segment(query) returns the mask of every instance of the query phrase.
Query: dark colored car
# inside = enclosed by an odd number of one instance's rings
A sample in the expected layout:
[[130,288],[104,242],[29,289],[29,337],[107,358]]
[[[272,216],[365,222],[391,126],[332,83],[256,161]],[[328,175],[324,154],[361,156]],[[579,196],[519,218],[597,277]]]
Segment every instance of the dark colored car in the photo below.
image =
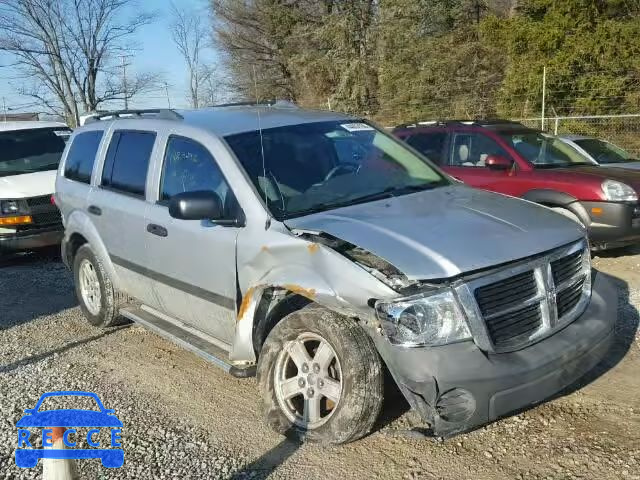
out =
[[638,203],[640,188],[640,172],[619,169],[603,168],[560,139],[526,127],[520,123],[505,121],[448,121],[444,122],[427,122],[395,127],[394,134],[439,165],[449,174],[471,186],[526,199],[544,205],[581,223],[587,228],[593,249],[610,248],[634,243],[640,240],[640,207]]

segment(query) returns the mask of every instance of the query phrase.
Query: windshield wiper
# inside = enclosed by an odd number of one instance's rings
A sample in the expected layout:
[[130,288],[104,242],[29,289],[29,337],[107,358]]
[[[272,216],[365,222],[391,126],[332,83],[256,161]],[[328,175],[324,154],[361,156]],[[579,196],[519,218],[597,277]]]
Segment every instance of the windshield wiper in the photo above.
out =
[[436,188],[440,183],[436,182],[432,184],[408,185],[400,187],[389,187],[379,192],[374,193],[358,197],[348,198],[340,202],[336,202],[328,204],[324,203],[315,204],[306,209],[285,213],[284,218],[288,218],[306,215],[334,209],[383,199]]

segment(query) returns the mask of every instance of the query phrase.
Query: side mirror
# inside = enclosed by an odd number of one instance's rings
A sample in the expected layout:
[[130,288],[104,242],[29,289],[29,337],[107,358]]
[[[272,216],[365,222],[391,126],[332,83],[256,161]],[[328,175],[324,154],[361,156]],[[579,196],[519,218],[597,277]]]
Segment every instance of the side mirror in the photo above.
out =
[[503,156],[499,155],[488,155],[485,161],[485,166],[490,169],[497,170],[507,170],[513,167],[513,161]]
[[210,220],[214,221],[223,219],[223,208],[222,201],[217,193],[210,191],[196,191],[181,193],[174,196],[170,199],[169,206],[169,213],[171,217],[184,220]]

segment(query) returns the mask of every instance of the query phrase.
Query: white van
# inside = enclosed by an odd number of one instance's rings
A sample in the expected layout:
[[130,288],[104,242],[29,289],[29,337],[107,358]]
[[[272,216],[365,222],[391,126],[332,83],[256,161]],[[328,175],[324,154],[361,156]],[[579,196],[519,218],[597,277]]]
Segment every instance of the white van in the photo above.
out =
[[55,245],[59,243],[63,235],[63,229],[60,214],[53,200],[54,187],[57,167],[71,131],[65,124],[57,122],[31,121],[0,123],[0,255],[11,252]]

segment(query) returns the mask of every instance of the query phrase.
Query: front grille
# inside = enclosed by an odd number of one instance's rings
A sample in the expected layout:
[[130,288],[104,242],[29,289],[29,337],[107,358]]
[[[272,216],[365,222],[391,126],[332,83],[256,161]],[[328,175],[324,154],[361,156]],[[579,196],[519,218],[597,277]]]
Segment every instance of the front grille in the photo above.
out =
[[515,340],[533,334],[542,326],[542,320],[539,302],[522,307],[523,303],[533,299],[538,295],[538,288],[533,271],[529,270],[505,279],[477,288],[474,293],[477,303],[485,321],[488,332],[495,346],[501,346],[511,343]]
[[57,224],[62,222],[60,211],[56,210],[54,211],[32,214],[33,224],[38,226],[43,225],[48,225]]
[[580,272],[582,265],[582,259],[583,251],[578,251],[563,258],[551,262],[551,266],[554,283],[557,287]]
[[52,205],[51,199],[51,195],[44,195],[46,196],[42,196],[27,198],[26,200],[27,204],[29,207],[33,207],[45,205]]
[[475,340],[481,348],[498,353],[516,350],[548,335],[571,322],[582,312],[580,306],[585,307],[590,293],[591,283],[589,263],[589,252],[584,241],[503,269],[493,274],[475,279],[456,287],[457,294],[461,298]]
[[534,276],[532,271],[528,271],[520,274],[479,288],[475,290],[475,296],[479,306],[484,316],[488,316],[515,306],[528,299],[534,297],[537,293],[537,288]]
[[557,307],[557,314],[560,319],[566,314],[575,308],[579,301],[583,292],[584,282],[584,278],[581,278],[570,286],[558,293],[556,297]]
[[486,319],[487,328],[494,344],[497,347],[505,346],[521,339],[527,339],[542,326],[542,319],[540,305],[538,302],[531,305],[491,319]]

